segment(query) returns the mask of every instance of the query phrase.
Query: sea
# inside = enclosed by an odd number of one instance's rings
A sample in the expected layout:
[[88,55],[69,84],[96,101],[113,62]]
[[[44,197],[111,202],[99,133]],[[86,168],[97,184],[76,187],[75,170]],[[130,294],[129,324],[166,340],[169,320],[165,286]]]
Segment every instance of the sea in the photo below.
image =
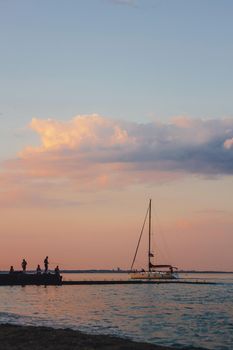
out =
[[[199,281],[216,282],[216,284],[187,284],[99,285],[30,286],[0,286],[0,323],[6,323],[22,325],[47,326],[58,328],[68,328],[94,334],[107,334],[160,345],[174,346],[178,348],[189,347],[201,347],[205,349],[220,350],[233,350],[233,274],[193,274],[182,274],[181,278],[190,281]],[[114,273],[88,274],[63,274],[63,280],[124,280],[128,278],[127,274]]]

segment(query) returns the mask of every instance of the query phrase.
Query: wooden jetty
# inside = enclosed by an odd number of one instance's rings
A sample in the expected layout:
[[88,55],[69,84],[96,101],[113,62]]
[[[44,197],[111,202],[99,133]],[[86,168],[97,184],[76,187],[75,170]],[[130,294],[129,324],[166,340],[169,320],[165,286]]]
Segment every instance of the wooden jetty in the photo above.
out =
[[188,284],[207,285],[214,285],[219,283],[215,282],[214,282],[202,280],[177,280],[179,279],[173,280],[132,280],[128,279],[130,280],[90,280],[70,281],[62,281],[62,285],[80,285],[78,286],[85,285],[123,285],[154,284]]
[[91,285],[129,285],[152,284],[183,284],[208,285],[219,284],[216,282],[208,281],[204,280],[170,279],[150,279],[152,280],[143,279],[107,280],[63,280],[61,275],[54,273],[49,272],[47,273],[26,273],[21,271],[17,271],[12,273],[0,273],[0,286],[12,286],[41,285],[45,285],[47,286],[52,285],[67,286],[76,285],[80,286]]

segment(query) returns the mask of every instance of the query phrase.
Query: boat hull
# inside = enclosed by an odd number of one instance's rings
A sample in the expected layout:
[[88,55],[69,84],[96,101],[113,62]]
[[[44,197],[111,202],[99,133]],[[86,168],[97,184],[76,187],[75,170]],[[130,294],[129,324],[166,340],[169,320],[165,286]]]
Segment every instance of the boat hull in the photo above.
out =
[[153,280],[170,279],[176,279],[179,277],[173,273],[167,272],[135,272],[136,273],[132,273],[130,276],[131,279],[136,279]]

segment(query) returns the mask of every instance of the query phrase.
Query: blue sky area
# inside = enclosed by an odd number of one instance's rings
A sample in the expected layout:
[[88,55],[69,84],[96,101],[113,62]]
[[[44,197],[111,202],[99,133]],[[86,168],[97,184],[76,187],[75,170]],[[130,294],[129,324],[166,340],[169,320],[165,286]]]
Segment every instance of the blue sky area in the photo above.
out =
[[39,0],[0,0],[0,41],[1,45],[0,66],[0,117],[1,159],[21,148],[35,137],[22,129],[33,117],[66,120],[78,114],[98,113],[107,117],[141,122],[155,119],[166,120],[175,115],[188,115],[195,118],[216,118],[232,116],[233,106],[233,66],[233,0],[141,0],[136,1],[92,0]]

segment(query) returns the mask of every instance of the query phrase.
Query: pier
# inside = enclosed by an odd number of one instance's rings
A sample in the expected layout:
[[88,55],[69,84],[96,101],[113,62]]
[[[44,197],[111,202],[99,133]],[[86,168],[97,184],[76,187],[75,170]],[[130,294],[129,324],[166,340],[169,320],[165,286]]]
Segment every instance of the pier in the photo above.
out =
[[166,278],[154,279],[131,279],[124,278],[126,279],[105,279],[103,278],[98,280],[92,279],[66,280],[58,273],[27,273],[20,271],[16,271],[12,273],[0,273],[0,286],[14,286],[19,285],[23,286],[30,285],[52,285],[69,286],[76,285],[80,286],[85,285],[124,285],[157,284],[177,284],[214,285],[219,283],[212,280],[189,278],[167,279]]
[[184,284],[213,285],[218,284],[217,282],[205,281],[204,279],[203,281],[199,280],[83,280],[81,281],[62,281],[61,285],[123,285],[154,284]]

